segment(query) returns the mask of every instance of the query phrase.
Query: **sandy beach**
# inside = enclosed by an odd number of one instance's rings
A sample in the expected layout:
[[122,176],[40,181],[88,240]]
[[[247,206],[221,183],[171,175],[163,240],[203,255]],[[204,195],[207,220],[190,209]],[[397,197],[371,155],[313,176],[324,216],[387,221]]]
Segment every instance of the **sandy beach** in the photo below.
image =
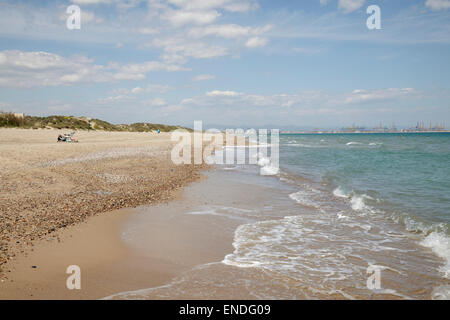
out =
[[[21,298],[98,298],[110,293],[133,287],[133,281],[139,281],[131,275],[124,281],[106,281],[129,272],[129,266],[122,264],[113,264],[112,261],[128,261],[124,257],[129,253],[120,240],[119,233],[120,227],[130,214],[127,208],[167,201],[179,195],[182,187],[200,178],[199,166],[184,165],[176,167],[169,158],[172,145],[169,134],[81,131],[74,136],[80,143],[56,143],[56,136],[66,131],[44,130],[0,129],[1,184],[0,189],[0,278],[0,298],[6,299]],[[93,281],[87,281],[86,290],[67,290],[65,286],[66,268],[72,264],[81,264],[85,272]],[[148,285],[159,284],[170,271],[166,271],[156,277],[148,277]]]
[[[287,171],[275,176],[260,175],[260,167],[253,165],[226,165],[213,167],[175,166],[169,158],[172,145],[169,134],[86,132],[79,132],[76,136],[81,142],[73,144],[56,143],[57,130],[0,130],[2,173],[0,217],[3,262],[0,283],[0,299],[287,299],[441,299],[447,297],[449,282],[441,274],[446,261],[424,244],[422,234],[408,232],[403,225],[368,206],[370,198],[344,195],[328,185]],[[69,290],[66,286],[67,266],[78,265],[81,271],[81,290]],[[370,265],[382,266],[382,288],[373,290],[367,286],[367,270]],[[352,148],[344,141],[341,148]]]

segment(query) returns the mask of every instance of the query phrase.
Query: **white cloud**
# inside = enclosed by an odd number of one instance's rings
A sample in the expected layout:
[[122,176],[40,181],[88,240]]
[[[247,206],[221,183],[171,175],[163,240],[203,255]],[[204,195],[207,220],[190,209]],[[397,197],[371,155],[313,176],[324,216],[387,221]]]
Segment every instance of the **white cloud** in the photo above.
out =
[[205,59],[223,56],[228,54],[228,50],[222,46],[209,45],[203,42],[193,42],[182,38],[174,37],[175,38],[156,39],[148,45],[163,48],[166,54],[165,58],[169,60],[166,61],[182,61],[184,57],[192,57],[200,59]]
[[215,79],[215,76],[210,74],[201,74],[196,76],[191,80],[196,81],[205,81]]
[[236,97],[241,95],[240,93],[233,91],[226,91],[212,90],[214,91],[207,92],[206,95],[212,97]]
[[254,28],[252,27],[246,27],[235,24],[225,24],[223,25],[212,25],[201,28],[194,28],[189,31],[189,36],[197,38],[212,35],[219,37],[228,38],[235,38],[256,35],[269,31],[272,27],[271,25],[267,25],[263,27]]
[[184,64],[187,62],[187,58],[184,56],[180,54],[172,52],[168,52],[170,53],[164,53],[161,57],[164,62],[171,64],[171,63],[178,64]]
[[344,102],[347,103],[355,103],[376,101],[377,100],[394,99],[402,97],[409,96],[417,92],[412,88],[386,88],[388,89],[369,90],[357,89],[353,91],[345,97]]
[[134,104],[139,104],[145,106],[158,106],[158,107],[167,105],[167,102],[162,98],[156,98],[141,100],[137,100],[136,97],[128,95],[116,95],[118,96],[113,96],[105,98],[101,98],[96,100],[96,103],[103,105],[105,104],[112,105],[112,104],[119,105],[125,103],[130,103],[131,100]]
[[133,63],[122,65],[115,63],[111,63],[106,66],[94,64],[92,60],[83,56],[74,56],[66,58],[56,54],[45,52],[24,52],[17,50],[12,50],[8,51],[0,51],[0,87],[30,87],[51,86],[68,85],[77,83],[100,82],[112,82],[116,80],[141,80],[146,78],[146,74],[153,71],[180,71],[187,70],[176,64],[169,64],[157,61],[149,61],[141,63]]
[[151,35],[158,34],[159,32],[159,30],[155,28],[154,28],[142,27],[144,28],[139,28],[136,30],[138,34],[139,33],[145,35]]
[[344,12],[349,13],[359,9],[360,8],[364,5],[365,1],[366,0],[339,0],[338,5],[338,7],[344,11]]
[[164,93],[172,89],[171,87],[167,85],[153,84],[148,84],[150,85],[147,85],[146,89],[149,93],[150,92]]
[[135,7],[146,0],[69,0],[73,3],[82,6],[92,5],[107,4],[114,4],[120,9],[127,9]]
[[111,92],[112,96],[104,98],[97,99],[96,102],[100,104],[109,104],[127,102],[132,101],[135,103],[139,103],[147,105],[158,106],[162,106],[167,104],[165,100],[161,98],[157,98],[147,99],[142,100],[142,95],[146,93],[158,93],[162,94],[170,90],[170,87],[166,85],[154,84],[149,84],[145,87],[138,86],[131,89],[124,88],[120,88],[116,89]]
[[425,4],[428,7],[434,10],[450,9],[450,0],[427,0]]
[[126,64],[122,66],[118,67],[118,71],[114,75],[114,79],[121,80],[142,80],[146,78],[146,74],[150,72],[157,71],[166,71],[171,72],[180,71],[184,71],[189,70],[181,66],[173,64],[167,64],[162,62],[156,61],[147,61],[149,62],[138,63],[134,63]]
[[251,48],[264,47],[268,42],[269,41],[265,38],[256,37],[252,37],[245,43],[246,47]]
[[249,11],[258,7],[254,1],[240,0],[168,0],[168,2],[180,8],[187,10],[202,10],[221,9],[232,12],[245,12]]
[[219,41],[217,45],[215,40],[197,40],[207,36],[213,36],[228,39],[232,39],[246,37],[250,37],[245,45],[250,48],[260,47],[266,45],[268,41],[266,38],[255,36],[269,31],[273,26],[269,24],[261,27],[248,27],[235,24],[225,24],[223,25],[209,25],[201,27],[196,27],[192,28],[187,31],[187,37],[185,32],[178,33],[164,37],[158,37],[151,42],[143,45],[145,47],[156,47],[164,49],[163,60],[168,63],[172,63],[183,64],[187,62],[188,58],[207,59],[229,55],[232,48],[235,52],[237,47],[241,42]]
[[100,82],[108,80],[103,66],[94,65],[90,60],[85,57],[79,57],[65,58],[55,54],[44,52],[24,52],[16,50],[4,51],[0,52],[0,87],[21,87],[52,86],[70,84],[77,82]]
[[258,6],[255,1],[239,0],[169,0],[167,1],[171,6],[165,4],[154,0],[151,0],[149,5],[162,11],[162,17],[171,22],[171,24],[177,27],[183,26],[189,24],[202,25],[206,25],[214,22],[217,18],[221,16],[220,10],[232,12],[246,12],[257,8]]
[[213,25],[202,28],[194,28],[189,31],[189,35],[193,37],[201,37],[209,35],[213,35],[226,38],[232,38],[244,36],[248,35],[251,29],[250,27],[243,27],[239,25],[233,24],[229,24],[227,25]]
[[69,0],[73,3],[79,5],[94,5],[104,3],[111,3],[111,0]]
[[118,9],[122,10],[126,10],[137,6],[141,3],[146,1],[144,0],[114,0],[116,5]]
[[[349,13],[354,11],[357,10],[362,7],[365,2],[365,0],[338,0],[338,7],[346,13]],[[331,0],[320,0],[320,5],[324,6],[328,4]]]
[[131,92],[131,93],[136,94],[140,94],[138,93],[144,92],[144,89],[140,87],[136,87],[132,89]]
[[153,106],[162,106],[167,105],[167,103],[164,99],[160,98],[154,98],[156,99],[149,100],[148,99],[147,104],[149,104]]
[[108,104],[120,102],[129,99],[129,97],[125,95],[118,95],[116,96],[109,96],[111,97],[97,99],[97,102],[101,104]]
[[179,27],[188,24],[202,25],[207,24],[214,22],[219,15],[220,17],[220,13],[214,10],[208,11],[190,11],[174,10],[170,10],[172,11],[167,11],[163,17],[169,21],[175,26]]
[[93,22],[98,23],[102,23],[103,21],[104,20],[100,17],[97,17],[94,13],[84,10],[82,10],[81,15],[81,23],[83,24]]
[[148,84],[145,88],[139,87],[139,86],[132,89],[131,90],[130,92],[133,94],[139,94],[147,92],[154,92],[161,93],[165,93],[170,90],[170,87],[166,85],[154,84]]

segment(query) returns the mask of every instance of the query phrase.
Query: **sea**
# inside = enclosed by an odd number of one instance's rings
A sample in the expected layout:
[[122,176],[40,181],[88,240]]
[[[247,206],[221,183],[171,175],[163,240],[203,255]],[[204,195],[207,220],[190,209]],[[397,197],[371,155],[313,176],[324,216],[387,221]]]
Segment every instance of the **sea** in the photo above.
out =
[[355,134],[281,134],[279,140],[279,168],[275,175],[266,176],[260,174],[269,162],[259,161],[259,165],[221,165],[208,174],[209,186],[200,191],[194,186],[188,193],[202,192],[202,200],[184,207],[186,217],[210,216],[215,222],[216,231],[223,229],[232,233],[232,250],[220,259],[196,266],[163,286],[119,293],[110,297],[116,299],[374,299],[450,299],[450,133],[359,133]]

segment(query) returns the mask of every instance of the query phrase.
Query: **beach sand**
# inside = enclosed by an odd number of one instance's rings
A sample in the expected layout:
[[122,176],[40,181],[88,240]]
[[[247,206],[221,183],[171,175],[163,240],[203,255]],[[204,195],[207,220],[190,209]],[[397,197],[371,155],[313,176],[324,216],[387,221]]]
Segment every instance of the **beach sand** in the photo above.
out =
[[[141,269],[139,265],[129,265],[138,262],[127,258],[129,251],[120,239],[120,228],[131,212],[128,208],[170,200],[179,195],[182,187],[201,177],[199,170],[205,167],[189,165],[176,166],[169,160],[172,144],[169,134],[114,132],[79,132],[74,136],[80,143],[56,143],[56,137],[65,130],[38,130],[0,129],[1,184],[0,189],[0,299],[44,299],[98,298],[109,294],[143,285],[150,286],[161,284],[174,274],[165,264],[149,277],[136,278],[133,271]],[[72,264],[80,265],[85,282],[82,290],[67,290],[65,282],[68,276],[65,269]],[[154,265],[165,263],[153,260]],[[144,269],[141,276],[147,274]]]
[[[240,202],[247,201],[246,196],[242,189],[230,188],[230,182],[223,181],[223,174],[209,171],[208,176],[212,177],[190,185],[174,196],[172,201],[129,209],[120,209],[93,216],[83,222],[57,232],[61,241],[40,240],[35,243],[34,250],[11,261],[7,265],[12,271],[8,273],[8,279],[0,283],[0,299],[99,299],[125,292],[165,286],[199,266],[221,262],[225,256],[233,251],[232,243],[235,229],[242,221],[211,215],[195,214],[195,210],[204,205],[224,205],[232,198]],[[81,270],[81,290],[67,290],[66,281],[69,276],[65,271],[69,265],[78,265]],[[183,292],[181,297],[174,292],[165,297],[155,298],[188,298],[201,299],[197,292]],[[156,297],[134,296],[130,298],[147,299]],[[224,291],[225,297],[234,298]],[[246,291],[243,297],[250,297]],[[209,295],[209,290],[205,288],[205,293]],[[193,290],[196,284],[192,283]]]
[[[274,176],[260,176],[258,166],[218,166],[213,170],[198,171],[203,167],[174,166],[168,157],[172,145],[168,135],[129,133],[81,132],[78,144],[56,144],[57,131],[0,130],[0,147],[2,164],[0,197],[0,219],[2,256],[7,258],[0,281],[0,299],[319,299],[430,299],[437,292],[448,292],[448,283],[438,271],[442,263],[431,251],[420,246],[411,235],[403,237],[401,226],[390,223],[389,229],[396,240],[392,247],[386,247],[385,236],[378,238],[378,227],[365,229],[366,221],[355,218],[351,224],[338,222],[339,218],[312,205],[294,202],[291,196],[308,191],[303,178],[296,183],[286,183]],[[383,290],[375,291],[367,289],[367,257],[381,266],[392,266],[383,271]],[[81,268],[81,290],[68,290],[66,268],[75,264]],[[324,202],[332,211],[354,213],[348,203],[332,197]],[[358,241],[365,245],[357,254],[342,255],[336,248],[351,245]],[[366,243],[375,236],[387,250],[374,250]],[[351,276],[338,277],[328,269],[332,265],[342,274]]]

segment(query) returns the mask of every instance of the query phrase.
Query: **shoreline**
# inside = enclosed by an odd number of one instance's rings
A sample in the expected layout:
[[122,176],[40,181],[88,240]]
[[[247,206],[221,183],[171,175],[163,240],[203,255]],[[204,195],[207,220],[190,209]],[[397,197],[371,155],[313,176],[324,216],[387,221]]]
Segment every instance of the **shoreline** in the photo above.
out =
[[[10,265],[12,270],[7,281],[0,282],[0,299],[61,299],[65,300],[78,299],[100,299],[120,293],[148,288],[155,288],[169,284],[177,277],[197,266],[214,261],[219,261],[233,250],[232,244],[235,224],[225,233],[217,232],[213,235],[208,231],[211,225],[210,217],[199,216],[193,223],[183,210],[192,202],[198,204],[202,197],[198,190],[205,190],[211,187],[207,176],[175,192],[172,201],[126,209],[119,209],[94,216],[85,221],[66,229],[57,231],[61,241],[40,240],[34,247],[34,251],[13,261]],[[81,290],[67,290],[66,281],[69,276],[65,271],[68,265],[78,265],[81,270]],[[131,230],[134,235],[141,237],[131,242],[125,239],[127,230]],[[146,228],[138,232],[132,230],[137,226]],[[144,245],[136,248],[135,244]]]
[[[35,245],[34,251],[24,257],[20,257],[9,265],[13,268],[8,281],[0,282],[0,299],[96,299],[121,297],[122,293],[146,291],[171,286],[179,281],[184,284],[184,275],[188,275],[200,268],[211,265],[226,268],[222,281],[230,276],[226,270],[245,271],[222,263],[226,256],[233,253],[235,232],[239,226],[246,223],[248,218],[228,216],[225,212],[233,209],[243,213],[252,211],[250,204],[247,209],[240,209],[247,201],[246,191],[254,194],[259,203],[266,202],[265,207],[271,203],[269,196],[272,189],[246,182],[235,180],[235,176],[228,176],[227,171],[216,169],[206,171],[206,177],[195,182],[178,191],[171,201],[129,209],[119,209],[91,217],[86,221],[66,229],[58,231],[61,242],[42,240]],[[81,290],[68,290],[65,285],[69,274],[64,273],[69,265],[78,265],[81,270]],[[181,290],[181,296],[176,293],[158,297],[136,296],[131,298],[158,299],[204,299],[202,291],[189,293]],[[236,299],[227,289],[216,291],[215,297],[219,299]],[[238,294],[241,299],[255,298],[251,292],[244,291]],[[217,277],[216,272],[206,272],[205,277]],[[223,212],[218,214],[208,211],[210,207]],[[188,281],[188,286],[194,290],[196,286]],[[215,286],[216,280],[207,284]],[[210,294],[206,288],[204,294]],[[234,282],[228,279],[230,285]]]
[[[55,277],[66,278],[65,270],[61,270],[61,261],[69,262],[69,258],[61,251],[74,251],[74,255],[89,265],[96,262],[82,258],[90,255],[101,263],[113,260],[126,254],[126,250],[115,239],[113,233],[129,214],[125,208],[170,201],[178,195],[183,187],[201,178],[200,171],[208,167],[191,165],[175,166],[169,157],[172,144],[169,134],[114,132],[77,132],[77,138],[81,143],[57,143],[56,138],[61,131],[53,130],[0,129],[1,170],[0,205],[0,298],[69,298],[86,297],[86,295],[66,294],[57,297],[51,293],[43,294],[44,287],[52,287],[38,278],[46,278],[53,267],[59,266]],[[111,274],[119,272],[118,265],[108,269]],[[84,248],[89,249],[85,256],[79,251]],[[48,261],[64,258],[53,265]],[[94,289],[88,297],[96,297]],[[116,212],[123,212],[123,217],[116,216]],[[102,239],[109,239],[108,243],[102,243]],[[24,290],[35,285],[35,289]],[[27,284],[27,278],[33,280]],[[60,285],[65,287],[65,281]]]
[[[442,261],[432,250],[421,245],[422,236],[406,232],[403,225],[387,218],[386,214],[372,209],[363,195],[336,195],[334,189],[294,173],[277,177],[260,176],[258,166],[226,166],[204,171],[207,178],[172,190],[169,202],[159,202],[130,209],[121,209],[90,217],[84,222],[66,229],[56,230],[53,235],[62,242],[40,240],[28,256],[13,260],[9,282],[0,282],[0,298],[8,299],[213,299],[432,299],[447,295],[448,281],[441,274]],[[68,290],[64,284],[68,276],[64,270],[70,265],[79,265],[82,272],[82,290]],[[367,287],[367,267],[375,264],[383,270],[382,288],[376,292]],[[116,164],[133,163],[125,170],[136,170],[133,160],[128,153],[124,159],[107,160]],[[103,162],[104,154],[100,157],[81,157],[84,162]],[[66,159],[58,164],[66,167],[73,164]],[[132,190],[141,186],[131,185]]]

